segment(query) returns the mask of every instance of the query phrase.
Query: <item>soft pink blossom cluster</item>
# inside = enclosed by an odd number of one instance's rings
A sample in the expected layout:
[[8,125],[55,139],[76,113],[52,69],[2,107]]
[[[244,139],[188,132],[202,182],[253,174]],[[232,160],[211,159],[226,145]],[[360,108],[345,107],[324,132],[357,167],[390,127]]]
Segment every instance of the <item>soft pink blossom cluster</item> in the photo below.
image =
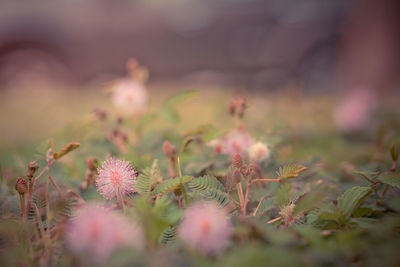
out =
[[124,113],[128,115],[140,114],[144,112],[148,105],[149,99],[148,91],[143,84],[139,82],[129,78],[125,78],[117,81],[113,89],[112,100],[113,104],[120,110]]
[[118,195],[119,193],[123,195],[131,193],[136,191],[135,186],[136,182],[136,178],[138,174],[134,167],[131,166],[129,162],[114,158],[110,158],[103,163],[101,167],[98,168],[98,175],[96,181],[96,185],[100,193],[107,199],[111,199]]
[[140,248],[144,247],[144,239],[142,233],[141,228],[120,214],[114,211],[108,211],[103,207],[90,204],[79,209],[76,215],[67,225],[65,235],[67,246],[69,250],[76,254],[85,255],[95,262],[100,263],[104,262],[112,252],[119,248],[127,246],[131,246],[136,248]]
[[232,226],[227,211],[218,207],[214,202],[199,202],[189,207],[186,211],[179,229],[179,236],[185,243],[193,249],[195,249],[205,254],[214,255],[223,251],[229,243],[232,233]]
[[239,154],[243,157],[248,157],[252,161],[260,162],[268,159],[270,155],[270,150],[267,145],[261,142],[257,142],[250,136],[246,130],[242,129],[234,129],[229,132],[220,138],[210,141],[208,145],[214,148],[214,149],[217,154],[221,154],[233,156]]
[[372,113],[376,107],[377,103],[376,95],[374,91],[368,88],[358,88],[351,91],[339,104],[336,108],[333,115],[335,123],[340,130],[345,132],[349,132],[359,130],[363,128],[367,125],[370,120]]

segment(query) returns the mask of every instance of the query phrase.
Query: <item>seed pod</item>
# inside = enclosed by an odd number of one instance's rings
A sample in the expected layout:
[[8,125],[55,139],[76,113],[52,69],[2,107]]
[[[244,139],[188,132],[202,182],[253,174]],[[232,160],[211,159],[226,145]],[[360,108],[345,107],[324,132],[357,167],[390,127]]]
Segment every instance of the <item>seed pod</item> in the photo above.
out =
[[17,190],[20,195],[24,195],[27,191],[28,190],[27,181],[21,177],[18,177],[15,185],[15,189]]

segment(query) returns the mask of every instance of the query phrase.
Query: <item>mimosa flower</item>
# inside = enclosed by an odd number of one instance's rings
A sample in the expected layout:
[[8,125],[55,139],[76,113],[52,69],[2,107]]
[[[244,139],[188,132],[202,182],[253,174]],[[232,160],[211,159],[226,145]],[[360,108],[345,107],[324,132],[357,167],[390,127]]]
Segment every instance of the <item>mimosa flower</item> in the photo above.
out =
[[118,196],[119,192],[123,195],[131,193],[136,192],[135,186],[138,173],[135,168],[131,166],[129,162],[113,158],[111,158],[104,162],[101,167],[98,168],[98,175],[96,181],[96,185],[99,192],[107,199],[111,199],[116,196]]
[[197,250],[205,254],[217,254],[223,251],[228,245],[232,232],[232,227],[227,213],[224,209],[220,209],[214,202],[205,203],[207,202],[201,202],[193,205],[186,210],[184,217],[179,229],[179,235],[182,240],[192,248]]

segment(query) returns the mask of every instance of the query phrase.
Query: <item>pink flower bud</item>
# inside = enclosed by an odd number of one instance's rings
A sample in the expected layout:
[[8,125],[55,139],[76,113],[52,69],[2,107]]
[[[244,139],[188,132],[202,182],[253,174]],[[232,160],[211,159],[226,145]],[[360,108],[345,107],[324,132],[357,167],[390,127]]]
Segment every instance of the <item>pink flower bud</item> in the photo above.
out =
[[236,153],[233,158],[232,160],[232,164],[235,168],[239,168],[241,167],[243,163],[242,158],[240,155],[241,154]]
[[16,182],[15,187],[15,188],[18,192],[21,195],[25,194],[27,192],[28,188],[26,180],[20,177],[19,176]]
[[165,141],[163,145],[163,151],[166,156],[166,157],[171,158],[173,158],[176,152],[176,147],[172,145],[169,141]]

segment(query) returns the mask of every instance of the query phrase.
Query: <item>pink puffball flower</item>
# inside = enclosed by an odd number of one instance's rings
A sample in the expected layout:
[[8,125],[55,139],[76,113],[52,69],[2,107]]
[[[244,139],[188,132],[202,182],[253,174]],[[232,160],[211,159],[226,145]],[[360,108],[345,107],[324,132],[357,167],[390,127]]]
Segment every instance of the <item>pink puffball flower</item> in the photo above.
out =
[[144,239],[141,228],[136,224],[115,211],[108,211],[103,207],[90,204],[84,206],[78,210],[76,216],[68,222],[65,231],[65,238],[68,249],[72,252],[81,255],[85,255],[95,262],[100,263],[104,262],[116,249],[130,246],[139,249],[144,248]]
[[234,129],[223,136],[219,139],[215,139],[208,143],[210,146],[214,147],[216,153],[221,154],[233,156],[236,154],[244,155],[247,154],[248,149],[254,142],[250,135],[243,129]]
[[96,185],[98,190],[108,201],[119,194],[125,195],[131,193],[136,192],[135,186],[138,173],[135,168],[131,166],[129,162],[114,158],[110,158],[103,163],[101,167],[98,168],[98,175],[96,181]]
[[149,95],[147,90],[143,84],[139,82],[132,79],[125,78],[118,81],[117,82],[113,89],[114,89],[112,96],[112,101],[115,107],[116,107],[124,113],[128,115],[131,115],[143,113],[146,108],[147,108],[149,100]]
[[261,142],[257,142],[251,146],[250,147],[248,151],[249,158],[251,161],[260,162],[261,162],[268,159],[269,158],[271,153],[267,145]]
[[184,214],[183,220],[179,228],[178,233],[181,239],[190,247],[208,255],[214,255],[223,251],[228,245],[232,232],[232,226],[226,210],[220,208],[213,202],[199,202],[189,207]]
[[376,94],[371,89],[365,88],[359,88],[351,91],[346,97],[336,108],[333,115],[335,123],[340,130],[344,132],[350,132],[359,130],[365,127],[368,123],[371,115],[377,104]]

